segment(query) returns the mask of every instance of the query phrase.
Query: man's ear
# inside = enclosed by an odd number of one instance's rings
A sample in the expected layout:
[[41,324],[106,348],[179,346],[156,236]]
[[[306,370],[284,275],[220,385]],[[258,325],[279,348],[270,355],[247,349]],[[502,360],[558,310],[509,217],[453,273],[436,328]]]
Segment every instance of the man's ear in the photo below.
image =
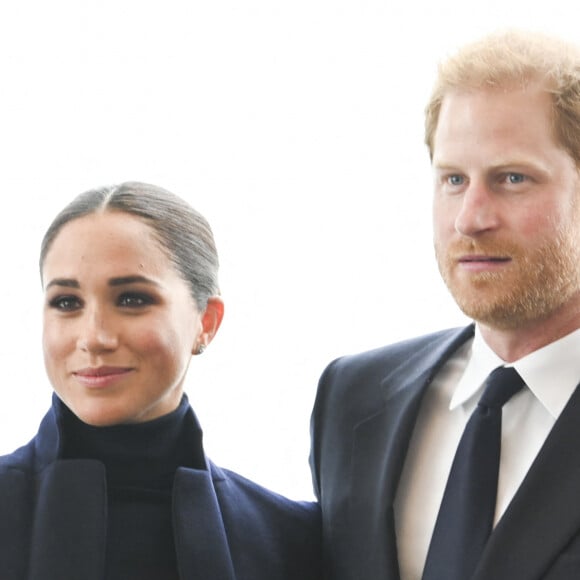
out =
[[220,296],[211,296],[207,302],[206,308],[201,317],[202,330],[196,343],[193,354],[201,354],[213,339],[221,324],[224,313],[224,303]]

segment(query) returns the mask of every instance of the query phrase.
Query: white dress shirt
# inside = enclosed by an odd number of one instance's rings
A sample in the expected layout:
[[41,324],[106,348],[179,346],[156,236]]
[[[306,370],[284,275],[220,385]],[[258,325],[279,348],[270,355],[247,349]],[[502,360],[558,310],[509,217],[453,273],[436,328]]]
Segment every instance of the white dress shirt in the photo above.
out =
[[[505,363],[487,345],[476,327],[475,337],[460,348],[438,374],[424,397],[399,485],[395,502],[395,516],[401,580],[420,580],[431,537],[453,458],[465,426],[482,393],[483,382],[492,370]],[[580,329],[506,366],[514,366],[528,386],[504,405],[502,416],[502,443],[495,522],[499,520],[525,476],[548,434],[580,381]]]

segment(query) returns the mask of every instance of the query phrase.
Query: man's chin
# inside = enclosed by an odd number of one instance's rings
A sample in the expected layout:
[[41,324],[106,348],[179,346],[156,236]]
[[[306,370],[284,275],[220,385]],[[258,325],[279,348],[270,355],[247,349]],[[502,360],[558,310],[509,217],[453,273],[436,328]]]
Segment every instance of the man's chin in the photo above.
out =
[[502,299],[490,300],[488,296],[487,300],[456,300],[459,307],[465,315],[473,320],[490,328],[505,331],[521,329],[545,320],[557,309],[558,304],[554,303],[526,301],[522,296],[516,296],[502,297]]
[[492,296],[488,290],[483,292],[459,293],[452,294],[458,306],[465,315],[475,321],[497,329],[507,330],[517,328],[530,319],[530,311],[520,302],[512,296]]

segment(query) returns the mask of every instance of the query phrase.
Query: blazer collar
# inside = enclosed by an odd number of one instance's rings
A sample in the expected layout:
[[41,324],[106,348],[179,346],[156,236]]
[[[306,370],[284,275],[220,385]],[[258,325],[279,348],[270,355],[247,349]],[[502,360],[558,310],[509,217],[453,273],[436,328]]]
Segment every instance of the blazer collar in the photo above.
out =
[[427,387],[442,367],[461,345],[474,336],[475,326],[471,324],[466,327],[444,331],[430,340],[422,342],[419,347],[410,352],[401,364],[389,369],[381,384],[385,400],[395,397],[402,391],[416,388],[420,390]]
[[384,407],[355,426],[352,456],[352,468],[349,494],[352,526],[351,537],[353,552],[359,554],[358,564],[365,573],[361,577],[376,578],[380,570],[381,577],[391,579],[399,578],[394,527],[393,502],[403,465],[423,394],[435,375],[456,349],[473,335],[473,326],[448,331],[414,351],[399,365],[389,371],[380,384],[385,401]]
[[[176,475],[173,493],[173,516],[178,565],[181,578],[197,578],[201,580],[235,580],[234,569],[225,529],[212,478],[211,472],[180,468]],[[224,475],[220,470],[217,477]]]
[[352,496],[355,504],[368,498],[376,507],[376,498],[381,498],[382,506],[390,504],[393,500],[409,441],[413,430],[422,396],[435,375],[457,348],[473,335],[473,325],[463,329],[455,330],[446,333],[435,342],[430,342],[412,353],[398,366],[390,370],[381,383],[381,388],[385,401],[383,408],[359,423],[354,431]]
[[[33,580],[60,580],[64,578],[81,577],[85,580],[102,580],[104,574],[106,534],[106,486],[103,466],[99,462],[88,460],[59,460],[48,467],[39,476],[37,505],[42,505],[43,509],[34,511],[29,573],[27,577]],[[201,580],[235,580],[233,565],[212,477],[212,471],[179,468],[176,474],[173,492],[173,517],[178,566],[181,578],[197,578]],[[214,475],[216,482],[225,477],[219,468]]]
[[104,468],[99,462],[88,460],[60,460],[50,465],[39,474],[36,504],[43,509],[35,509],[33,516],[29,579],[34,580],[59,580],[63,578],[81,577],[85,580],[101,580],[104,574],[106,530],[106,488]]
[[[94,460],[72,459],[58,459],[62,449],[62,403],[55,397],[52,407],[43,420],[34,443],[34,465],[37,483],[27,493],[37,495],[34,504],[43,508],[32,510],[29,524],[23,521],[22,512],[18,518],[17,511],[25,509],[23,505],[10,506],[21,527],[30,525],[32,532],[29,575],[30,580],[59,580],[77,576],[87,580],[101,580],[104,575],[107,514],[106,478],[103,464]],[[173,490],[173,515],[176,549],[181,577],[205,580],[234,580],[234,572],[222,518],[214,486],[225,480],[225,473],[204,457],[205,469],[179,468],[176,473]],[[196,429],[200,427],[191,407],[188,411]],[[31,502],[31,494],[19,501]],[[200,429],[199,445],[202,453]]]

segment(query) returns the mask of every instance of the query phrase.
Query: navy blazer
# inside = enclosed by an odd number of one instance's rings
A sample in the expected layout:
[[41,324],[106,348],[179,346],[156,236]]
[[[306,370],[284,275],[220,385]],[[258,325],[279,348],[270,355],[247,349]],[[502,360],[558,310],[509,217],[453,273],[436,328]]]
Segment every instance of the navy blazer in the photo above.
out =
[[[206,469],[179,468],[175,477],[172,502],[175,542],[179,572],[181,580],[319,580],[320,533],[318,505],[311,502],[295,502],[269,491],[234,473],[219,468],[206,459]],[[0,580],[103,580],[105,563],[107,496],[104,466],[96,460],[59,460],[58,412],[54,406],[43,419],[38,433],[29,444],[0,459]]]
[[[323,547],[326,573],[331,580],[399,580],[399,574],[393,505],[399,480],[423,395],[440,368],[458,348],[473,335],[473,325],[466,328],[442,331],[357,355],[344,357],[331,363],[322,375],[312,416],[311,466],[315,491],[321,503],[323,515]],[[577,388],[555,425],[506,511],[494,529],[472,580],[578,580],[580,576],[580,389]]]

